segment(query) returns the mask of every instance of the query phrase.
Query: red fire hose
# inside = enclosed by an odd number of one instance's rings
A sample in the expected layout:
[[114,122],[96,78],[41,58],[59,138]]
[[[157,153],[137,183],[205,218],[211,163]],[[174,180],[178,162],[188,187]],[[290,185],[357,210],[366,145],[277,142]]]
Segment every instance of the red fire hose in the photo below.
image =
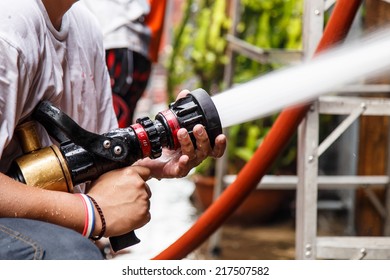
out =
[[[195,224],[176,241],[155,257],[152,259],[159,260],[182,259],[204,242],[238,207],[244,200],[256,187],[269,168],[293,135],[306,114],[309,106],[303,105],[297,107],[285,109],[276,120],[268,134],[251,159],[238,174],[235,180],[207,210],[200,217]],[[346,36],[348,32],[362,0],[338,0],[335,5],[334,9],[324,31],[324,33],[316,50],[316,54],[326,49],[343,40]]]

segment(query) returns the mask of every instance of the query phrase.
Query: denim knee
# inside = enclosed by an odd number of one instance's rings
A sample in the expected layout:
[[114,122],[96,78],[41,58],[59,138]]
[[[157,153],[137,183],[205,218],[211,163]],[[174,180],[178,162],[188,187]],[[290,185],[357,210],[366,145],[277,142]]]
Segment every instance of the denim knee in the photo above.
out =
[[88,260],[94,260],[103,259],[101,252],[93,242],[80,234],[72,230],[52,224],[34,220],[11,218],[0,218],[0,259],[11,259],[15,260],[22,259],[48,259],[77,260],[81,259]]

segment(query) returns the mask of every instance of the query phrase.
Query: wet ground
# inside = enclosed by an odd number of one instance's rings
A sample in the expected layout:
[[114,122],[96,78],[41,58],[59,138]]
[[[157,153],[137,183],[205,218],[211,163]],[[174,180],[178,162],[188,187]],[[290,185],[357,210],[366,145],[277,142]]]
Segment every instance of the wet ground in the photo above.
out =
[[[240,260],[289,260],[295,258],[295,236],[293,227],[289,221],[284,221],[276,224],[246,227],[235,225],[226,225],[222,228],[217,249],[208,242],[195,252],[194,256],[200,259]],[[212,254],[216,252],[219,254]]]

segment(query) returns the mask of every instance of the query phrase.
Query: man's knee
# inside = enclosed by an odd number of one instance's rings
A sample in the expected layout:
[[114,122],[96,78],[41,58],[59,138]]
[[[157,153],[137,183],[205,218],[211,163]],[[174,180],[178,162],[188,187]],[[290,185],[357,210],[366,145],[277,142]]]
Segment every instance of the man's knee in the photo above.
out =
[[52,237],[45,246],[45,244],[41,245],[45,248],[45,254],[44,259],[57,259],[80,260],[91,260],[104,259],[100,251],[96,245],[90,240],[84,237],[80,234],[72,230],[66,228],[58,227],[53,224],[54,228],[50,227],[53,232],[51,234]]
[[90,240],[76,233],[76,236],[72,235],[71,239],[69,236],[59,237],[57,241],[57,247],[52,246],[45,249],[45,255],[44,259],[57,259],[80,260],[99,260],[103,259],[103,255],[97,246]]
[[[84,237],[80,234],[72,230],[52,224],[34,220],[22,219],[17,219],[1,218],[0,223],[2,230],[1,243],[5,243],[0,249],[0,256],[5,255],[12,259],[44,259],[91,260],[104,259],[97,246],[90,240]],[[29,252],[29,254],[20,254],[20,252]],[[8,246],[12,244],[14,246]]]

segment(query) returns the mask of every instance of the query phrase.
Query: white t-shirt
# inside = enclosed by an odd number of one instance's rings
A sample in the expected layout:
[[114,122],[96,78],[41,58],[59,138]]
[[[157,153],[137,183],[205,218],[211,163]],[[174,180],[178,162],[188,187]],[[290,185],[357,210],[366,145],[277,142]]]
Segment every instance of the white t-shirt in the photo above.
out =
[[[21,154],[21,150],[14,136],[15,127],[29,117],[36,106],[41,100],[49,100],[61,109],[86,130],[98,133],[104,133],[118,126],[112,103],[112,99],[108,73],[106,67],[101,32],[95,19],[85,7],[77,3],[64,15],[60,31],[56,30],[51,23],[41,0],[0,0],[0,171],[5,172],[8,168],[10,161]],[[42,142],[44,146],[51,143],[47,133],[42,129]]]
[[103,40],[105,49],[127,48],[148,57],[148,52],[151,36],[151,32],[148,26],[142,22],[144,17],[148,15],[150,11],[150,6],[149,1],[143,0],[82,0],[81,2],[96,16],[102,30],[103,36]]

